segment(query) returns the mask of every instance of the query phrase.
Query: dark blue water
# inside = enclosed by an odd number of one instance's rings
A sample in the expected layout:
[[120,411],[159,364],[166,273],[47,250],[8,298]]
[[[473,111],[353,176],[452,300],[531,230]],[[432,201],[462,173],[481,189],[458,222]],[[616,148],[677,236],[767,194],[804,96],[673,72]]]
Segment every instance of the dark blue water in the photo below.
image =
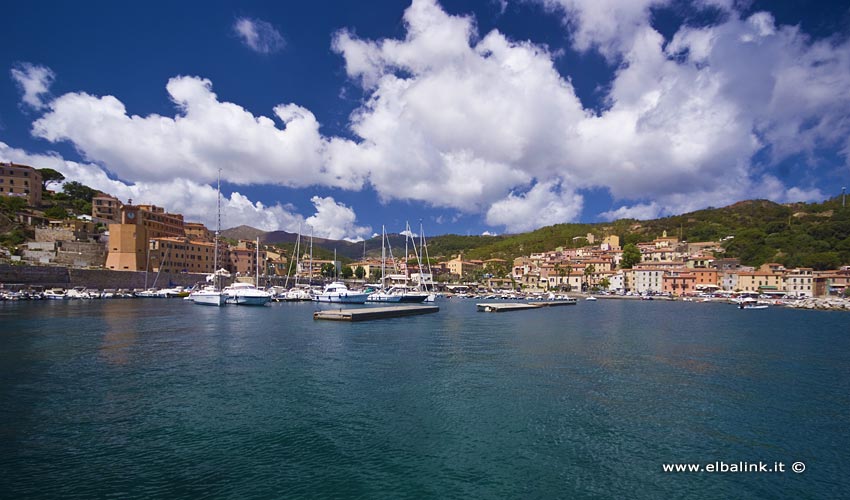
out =
[[[274,304],[266,308],[200,307],[177,299],[0,303],[0,498],[210,497],[219,498],[841,498],[850,492],[847,468],[850,463],[850,314],[787,310],[741,311],[728,305],[603,300],[566,307],[496,314],[475,312],[474,300],[444,301],[438,314],[360,323],[314,322],[314,304]],[[663,463],[785,462],[786,473],[663,473]],[[797,460],[807,465],[802,475],[789,471]]]

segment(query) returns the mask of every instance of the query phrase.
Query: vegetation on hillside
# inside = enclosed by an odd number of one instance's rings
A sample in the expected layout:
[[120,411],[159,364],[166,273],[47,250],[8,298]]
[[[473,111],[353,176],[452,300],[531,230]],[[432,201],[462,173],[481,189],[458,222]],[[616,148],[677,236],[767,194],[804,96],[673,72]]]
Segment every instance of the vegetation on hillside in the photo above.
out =
[[576,247],[588,244],[583,237],[590,233],[597,239],[610,235],[619,235],[621,245],[650,241],[665,233],[689,242],[723,240],[724,253],[717,257],[738,257],[744,265],[758,266],[767,262],[777,262],[789,268],[803,266],[818,269],[828,269],[850,264],[850,207],[842,207],[839,197],[820,203],[802,203],[783,205],[764,200],[743,201],[724,208],[710,208],[686,214],[645,221],[624,219],[608,223],[588,224],[558,224],[522,234],[496,237],[468,237],[452,235],[438,236],[429,240],[430,255],[450,258],[463,250],[465,258],[476,259],[501,258],[507,260],[537,252],[553,250],[557,247]]

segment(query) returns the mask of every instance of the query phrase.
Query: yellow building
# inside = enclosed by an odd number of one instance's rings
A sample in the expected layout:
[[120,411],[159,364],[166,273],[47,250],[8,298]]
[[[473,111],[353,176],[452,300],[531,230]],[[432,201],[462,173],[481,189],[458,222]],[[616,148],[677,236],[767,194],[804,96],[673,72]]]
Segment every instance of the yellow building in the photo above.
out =
[[461,277],[468,273],[481,268],[483,263],[479,264],[463,260],[463,256],[461,253],[459,256],[446,262],[446,265],[450,274],[456,275]]
[[784,275],[780,273],[776,273],[763,271],[753,271],[751,272],[737,272],[738,277],[736,288],[738,291],[759,293],[770,291],[779,291],[784,289]]
[[29,206],[36,207],[41,206],[42,196],[42,176],[39,171],[29,166],[9,162],[9,163],[0,162],[0,196],[9,196],[18,197],[26,199]]

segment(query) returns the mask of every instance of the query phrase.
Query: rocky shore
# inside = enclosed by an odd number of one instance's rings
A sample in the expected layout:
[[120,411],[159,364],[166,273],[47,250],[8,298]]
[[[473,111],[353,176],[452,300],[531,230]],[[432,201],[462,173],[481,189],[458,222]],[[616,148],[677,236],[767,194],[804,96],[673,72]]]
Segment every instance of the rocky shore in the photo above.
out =
[[802,309],[819,310],[850,311],[850,299],[831,297],[811,298],[785,303],[789,307]]

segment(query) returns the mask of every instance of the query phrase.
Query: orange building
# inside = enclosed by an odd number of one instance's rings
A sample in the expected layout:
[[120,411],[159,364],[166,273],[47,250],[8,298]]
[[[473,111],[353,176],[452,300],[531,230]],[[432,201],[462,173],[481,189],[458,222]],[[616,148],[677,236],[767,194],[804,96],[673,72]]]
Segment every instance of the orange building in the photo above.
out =
[[106,265],[107,269],[136,271],[148,269],[148,258],[149,240],[156,238],[185,238],[182,215],[166,213],[162,208],[151,205],[144,205],[136,206],[130,204],[122,206],[120,223],[109,224],[109,241]]
[[[193,241],[187,238],[165,237],[163,238],[151,238],[150,243],[150,257],[149,270],[156,272],[164,272],[177,273],[181,272],[210,274],[215,271],[215,250],[213,242]],[[226,243],[219,242],[219,268],[223,267],[221,257],[226,251]]]
[[719,275],[718,270],[713,268],[698,268],[691,270],[696,279],[696,288],[703,290],[713,288],[720,288]]
[[662,291],[674,295],[689,295],[696,293],[696,284],[697,278],[694,272],[690,271],[669,271],[662,276]]
[[120,223],[121,219],[121,209],[124,205],[116,198],[108,194],[100,193],[92,199],[92,217],[95,222],[112,223]]
[[[255,241],[247,240],[239,240],[237,246],[230,248],[228,254],[229,270],[237,274],[237,276],[254,276],[257,271],[258,260],[257,259],[257,246]],[[259,253],[259,274],[263,275],[267,274],[266,266],[267,254],[265,250],[261,247]]]

